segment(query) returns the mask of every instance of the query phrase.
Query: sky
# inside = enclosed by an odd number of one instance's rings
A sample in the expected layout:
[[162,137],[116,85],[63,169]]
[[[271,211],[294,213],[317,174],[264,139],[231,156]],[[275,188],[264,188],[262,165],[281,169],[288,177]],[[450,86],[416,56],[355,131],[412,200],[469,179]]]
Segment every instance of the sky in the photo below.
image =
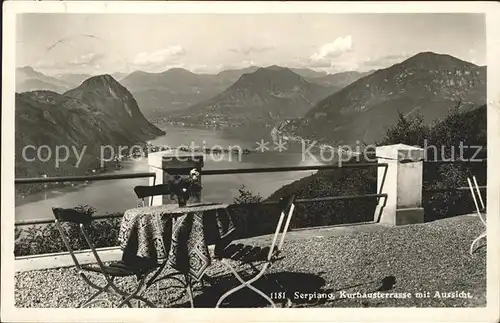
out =
[[309,68],[333,73],[351,70],[364,71],[387,67],[403,60],[419,52],[428,51],[450,55],[480,65],[486,65],[486,26],[483,14],[430,14],[426,13],[378,14],[177,14],[84,14],[52,13],[48,14],[21,14],[17,16],[16,31],[16,67],[30,66],[46,74],[75,73],[93,74],[136,71],[161,72],[174,67],[180,67],[199,73],[216,73],[222,70],[247,67],[276,65],[300,68]]

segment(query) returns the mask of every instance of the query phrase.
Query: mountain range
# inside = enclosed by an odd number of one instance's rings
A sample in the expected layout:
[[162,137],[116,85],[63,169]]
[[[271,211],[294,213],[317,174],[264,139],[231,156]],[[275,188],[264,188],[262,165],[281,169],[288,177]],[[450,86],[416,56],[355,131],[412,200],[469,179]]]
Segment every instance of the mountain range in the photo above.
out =
[[264,68],[258,68],[255,72],[241,74],[238,80],[222,92],[205,101],[198,103],[173,114],[168,120],[190,124],[205,124],[229,127],[245,127],[263,126],[272,127],[277,123],[285,119],[301,117],[319,100],[331,93],[330,88],[306,81],[303,77],[295,73],[290,69],[277,66],[271,66]]
[[[152,118],[168,116],[168,113],[172,111],[179,112],[186,108],[204,101],[209,100],[227,89],[231,86],[243,75],[255,72],[261,68],[257,66],[251,66],[246,68],[225,70],[215,74],[196,74],[187,70],[179,68],[173,68],[160,73],[149,73],[141,71],[134,72],[127,76],[121,81],[132,93],[137,100],[145,115]],[[290,69],[295,73],[301,75],[309,81],[316,79],[315,78],[328,77],[328,74],[304,68],[305,69]],[[317,81],[324,86],[330,87],[336,90],[343,88],[342,84],[335,83],[335,80],[330,83],[320,80]]]
[[[51,175],[75,175],[82,174],[90,167],[97,167],[101,147],[108,145],[115,147],[119,145],[126,145],[130,147],[165,133],[145,119],[131,93],[110,75],[102,75],[89,78],[78,87],[60,94],[55,92],[42,90],[20,93],[16,93],[15,101],[16,115],[15,121],[16,177],[37,177],[44,173]],[[33,150],[26,150],[30,154],[27,159],[23,158],[23,149],[29,145],[39,147],[43,145],[49,146],[54,154],[57,146],[67,146],[71,153],[74,146],[79,152],[86,146],[84,157],[79,167],[75,167],[76,161],[73,157],[56,168],[54,155],[47,162],[28,160],[35,157]]]
[[[362,73],[353,71],[335,74],[328,74],[307,69],[293,69],[276,66],[262,67],[252,66],[247,68],[223,71],[217,74],[196,74],[184,69],[176,68],[160,73],[134,72],[124,77],[120,82],[124,87],[111,77],[114,83],[108,90],[109,76],[94,79],[85,74],[69,74],[54,76],[47,76],[29,67],[17,68],[16,84],[19,91],[32,85],[75,98],[90,106],[98,105],[103,109],[116,109],[117,116],[127,127],[134,126],[124,119],[128,106],[141,107],[134,115],[141,123],[148,122],[144,116],[149,118],[158,117],[172,121],[195,125],[206,124],[234,127],[275,126],[273,132],[289,138],[318,140],[327,143],[351,144],[357,142],[373,143],[384,136],[388,126],[395,122],[399,112],[409,116],[419,112],[427,122],[444,117],[448,111],[459,103],[462,110],[470,110],[486,102],[486,66],[478,66],[451,56],[429,52],[422,52],[388,68]],[[125,101],[134,103],[115,106],[114,91],[127,93]],[[92,84],[99,79],[104,82],[93,85],[98,91],[94,94],[81,91],[80,86]]]
[[283,123],[279,127],[279,133],[285,137],[311,139],[326,143],[353,144],[357,142],[372,143],[383,138],[388,127],[396,122],[399,112],[407,116],[419,112],[427,123],[445,117],[450,109],[459,104],[462,111],[474,109],[486,102],[486,67],[473,64],[451,56],[429,52],[422,52],[402,62],[387,68],[376,71],[359,79],[315,104],[302,118]]
[[222,91],[231,84],[231,75],[220,79],[213,75],[196,74],[184,69],[174,68],[160,73],[151,73],[140,71],[134,72],[124,78],[121,83],[131,91],[146,115],[152,117],[159,117],[167,115],[171,111],[182,109],[190,105],[204,100]]
[[[82,73],[66,73],[49,76],[37,71],[32,66],[16,67],[16,91],[17,93],[41,90],[45,90],[55,92],[61,94],[66,91],[78,86],[87,79],[93,76],[93,75]],[[113,73],[112,75],[115,79],[120,80],[127,75],[124,73]]]
[[[112,76],[126,87],[134,96],[146,117],[156,118],[167,117],[170,111],[180,110],[211,98],[224,91],[240,78],[243,74],[252,73],[258,70],[259,66],[251,66],[246,68],[225,70],[215,74],[197,74],[181,68],[173,68],[160,73],[152,73],[141,71],[136,71],[129,74],[123,73],[113,73]],[[65,73],[52,76],[45,75],[28,66],[16,68],[16,93],[38,90],[48,90],[62,94],[66,91],[78,86],[93,75],[81,73]],[[351,72],[345,72],[337,74],[330,74],[305,68],[290,68],[293,72],[300,75],[310,83],[316,83],[331,88],[331,92],[341,89],[349,83],[363,76],[365,73]]]
[[66,80],[46,75],[35,70],[29,66],[22,67],[16,68],[16,93],[24,92],[36,90],[46,90],[61,93],[70,89],[71,89],[74,84]]

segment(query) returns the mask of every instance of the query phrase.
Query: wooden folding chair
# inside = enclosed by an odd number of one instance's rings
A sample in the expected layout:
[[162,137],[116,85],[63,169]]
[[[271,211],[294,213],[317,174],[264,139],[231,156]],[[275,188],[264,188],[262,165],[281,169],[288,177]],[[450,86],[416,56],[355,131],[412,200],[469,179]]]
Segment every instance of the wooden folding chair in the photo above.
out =
[[[232,294],[246,287],[254,291],[268,301],[272,307],[277,307],[271,298],[252,284],[262,277],[270,266],[277,261],[283,259],[281,255],[282,248],[290,223],[294,211],[295,194],[287,198],[280,201],[281,212],[270,247],[266,247],[262,248],[254,246],[241,244],[230,244],[220,251],[216,250],[215,255],[231,272],[238,280],[241,284],[222,295],[215,306],[219,307],[226,298]],[[245,281],[231,264],[229,260],[237,261],[239,265],[248,265],[257,273],[254,277]],[[259,270],[257,266],[262,266]],[[280,238],[280,230],[282,232]]]
[[149,206],[153,205],[153,198],[159,195],[163,196],[164,195],[168,195],[172,193],[170,185],[166,184],[158,184],[160,185],[146,186],[135,186],[134,191],[136,195],[140,200],[138,204],[138,207],[146,206],[145,198],[149,197]]
[[[85,307],[100,302],[105,302],[112,306],[111,301],[107,299],[96,299],[96,297],[104,293],[121,295],[122,300],[117,307],[127,306],[132,307],[130,300],[141,301],[150,307],[155,307],[154,303],[139,295],[143,288],[146,278],[157,266],[145,262],[135,264],[132,266],[121,261],[115,262],[108,265],[103,264],[91,240],[87,230],[93,219],[91,215],[72,208],[60,208],[52,207],[56,226],[79,274],[86,283],[98,291],[92,295],[92,296],[80,304],[79,307]],[[70,223],[77,224],[86,242],[90,248],[98,266],[91,264],[80,264],[77,259],[71,246],[67,232],[61,223]],[[137,286],[133,292],[129,293],[119,288],[115,283],[115,279],[119,277],[130,277],[135,275],[137,282]],[[90,272],[100,274],[106,279],[106,285],[102,286],[93,282],[86,274]]]
[[[470,178],[467,178],[468,183],[472,196],[476,209],[478,217],[485,226],[486,228],[486,219],[487,218],[483,217],[483,213],[486,213],[486,209],[480,190],[476,180],[475,176],[473,176],[473,180],[475,188],[475,192],[471,182]],[[487,232],[486,230],[478,236],[472,243],[470,247],[470,254],[472,255],[473,254],[476,249],[477,251],[476,245],[482,238],[486,238]],[[481,206],[479,209],[479,205],[476,197],[476,193],[477,193]]]

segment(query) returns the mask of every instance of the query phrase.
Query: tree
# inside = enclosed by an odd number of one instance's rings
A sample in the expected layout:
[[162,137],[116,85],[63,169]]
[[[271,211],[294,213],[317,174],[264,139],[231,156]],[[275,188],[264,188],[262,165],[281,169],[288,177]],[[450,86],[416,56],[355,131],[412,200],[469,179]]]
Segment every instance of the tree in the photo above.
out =
[[422,147],[425,141],[428,137],[430,132],[430,128],[424,122],[422,115],[418,113],[413,117],[408,117],[404,116],[401,112],[398,112],[398,120],[395,125],[391,127],[387,130],[386,137],[382,142],[377,145],[404,144],[415,146],[420,146]]

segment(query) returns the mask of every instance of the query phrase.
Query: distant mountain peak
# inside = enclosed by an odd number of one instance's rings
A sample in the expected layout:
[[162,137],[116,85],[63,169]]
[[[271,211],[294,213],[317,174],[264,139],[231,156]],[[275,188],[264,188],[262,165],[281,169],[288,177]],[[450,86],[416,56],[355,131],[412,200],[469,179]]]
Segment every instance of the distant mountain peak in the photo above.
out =
[[302,119],[295,122],[284,130],[290,135],[331,142],[341,141],[350,144],[360,140],[372,143],[383,138],[388,127],[397,120],[398,112],[408,115],[421,112],[426,122],[444,117],[449,109],[459,101],[463,102],[463,109],[469,109],[484,103],[486,96],[486,72],[477,66],[449,55],[430,52],[421,52],[399,63],[365,76],[318,102]]
[[273,64],[275,65],[272,65],[267,67],[263,67],[263,69],[276,70],[286,70],[290,68],[284,67],[277,65]]
[[432,51],[423,51],[414,55],[413,57],[424,57],[426,56],[430,57],[445,56],[449,56],[449,55],[437,53]]
[[457,66],[455,67],[464,66],[476,66],[474,63],[468,62],[447,54],[436,53],[431,51],[426,51],[415,54],[399,64],[404,65],[411,65],[411,64],[423,67],[425,66],[428,67],[444,67]]
[[98,75],[90,77],[86,80],[83,82],[90,82],[90,83],[98,81],[114,82],[118,82],[109,74],[100,74],[102,75]]
[[277,65],[273,65],[266,67],[262,67],[257,70],[257,71],[261,70],[262,71],[266,71],[281,72],[297,74],[297,75],[299,75],[290,69],[290,68]]
[[186,69],[182,68],[171,68],[166,71],[168,71],[172,72],[181,73],[193,74],[194,73]]
[[61,93],[71,88],[71,84],[63,80],[60,80],[52,76],[46,75],[36,70],[30,66],[16,67],[15,83],[16,81],[16,92],[24,92],[36,90],[49,90]]
[[83,81],[80,87],[104,86],[116,88],[117,87],[122,87],[122,85],[110,75],[108,74],[103,74],[101,75],[93,76]]
[[289,68],[276,65],[271,66],[258,68],[256,71],[249,73],[244,73],[239,80],[244,79],[251,80],[256,79],[261,80],[262,78],[271,79],[275,79],[279,78],[283,79],[298,80],[304,81],[303,77],[293,71]]
[[161,74],[166,75],[168,75],[176,77],[196,77],[196,74],[186,69],[182,68],[171,68],[167,70],[161,73]]
[[80,86],[64,93],[65,96],[74,98],[107,114],[116,120],[120,120],[122,125],[126,128],[135,127],[142,127],[141,132],[146,133],[161,133],[161,131],[146,120],[139,108],[135,99],[129,91],[109,74],[101,74],[103,75],[93,76],[82,82]]
[[302,116],[312,107],[314,103],[331,93],[329,89],[320,85],[307,82],[302,76],[285,67],[274,65],[266,67],[262,67],[253,72],[242,74],[240,78],[224,91],[208,100],[193,105],[178,114],[172,119],[184,122],[196,124],[209,124],[234,127],[251,126],[273,126],[283,120]]
[[32,67],[27,65],[25,66],[20,67],[16,68],[20,71],[31,72],[36,72],[36,70]]
[[244,74],[245,72],[249,73],[253,72],[260,68],[259,66],[252,65],[250,66],[241,68],[233,69],[223,70],[217,73],[216,75],[219,75],[237,73],[239,74],[243,72]]
[[151,73],[144,71],[140,70],[136,70],[132,72],[127,76],[138,75],[145,75],[154,74],[156,73]]
[[33,68],[34,67],[28,66],[24,66],[16,68],[16,72],[20,72],[25,74],[28,77],[42,77],[46,75],[44,75]]

